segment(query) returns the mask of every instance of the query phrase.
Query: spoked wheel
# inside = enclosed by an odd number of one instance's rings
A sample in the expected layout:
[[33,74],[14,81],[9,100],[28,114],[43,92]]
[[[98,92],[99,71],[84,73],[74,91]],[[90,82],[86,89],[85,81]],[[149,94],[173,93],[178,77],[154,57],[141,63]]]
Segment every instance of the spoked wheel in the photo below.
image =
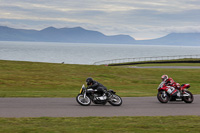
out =
[[88,96],[84,96],[86,97],[84,98],[83,94],[79,94],[76,98],[76,100],[79,104],[83,106],[87,106],[91,104],[91,101],[89,97]]
[[157,99],[162,103],[167,103],[169,101],[169,97],[166,93],[165,91],[159,91],[157,95]]
[[120,96],[116,95],[112,95],[112,96],[108,102],[112,105],[115,106],[120,106],[122,104],[122,100]]
[[[189,91],[185,91],[185,94],[183,94],[183,100],[185,103],[192,103],[194,99],[193,94],[190,92]],[[185,95],[185,96],[184,96]]]

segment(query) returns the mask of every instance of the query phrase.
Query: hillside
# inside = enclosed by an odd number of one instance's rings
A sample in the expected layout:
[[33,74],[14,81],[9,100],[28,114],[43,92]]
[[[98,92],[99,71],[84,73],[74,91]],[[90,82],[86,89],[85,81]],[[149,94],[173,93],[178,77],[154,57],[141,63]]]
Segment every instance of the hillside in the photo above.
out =
[[53,27],[49,27],[39,31],[35,30],[32,30],[16,29],[3,26],[0,26],[0,41],[28,41],[55,42],[61,42],[80,43],[121,43],[126,44],[134,43],[135,39],[127,35],[119,35],[107,36],[97,31],[93,31],[84,29],[80,27],[70,28],[62,28],[58,29]]
[[139,43],[137,44],[141,44],[158,45],[176,45],[189,46],[187,45],[192,46],[200,46],[200,33],[173,33],[169,34],[163,37],[155,39],[147,40],[136,41]]
[[130,36],[128,35],[117,35],[109,36],[105,35],[102,33],[97,31],[87,30],[81,27],[67,28],[58,28],[50,27],[40,30],[33,30],[17,29],[11,28],[4,26],[0,26],[0,41],[25,41],[46,42],[57,42],[78,43],[97,43],[118,44],[135,44],[156,45],[170,45],[191,46],[200,46],[200,33],[172,33],[167,35],[160,38],[153,39],[147,40],[136,40]]

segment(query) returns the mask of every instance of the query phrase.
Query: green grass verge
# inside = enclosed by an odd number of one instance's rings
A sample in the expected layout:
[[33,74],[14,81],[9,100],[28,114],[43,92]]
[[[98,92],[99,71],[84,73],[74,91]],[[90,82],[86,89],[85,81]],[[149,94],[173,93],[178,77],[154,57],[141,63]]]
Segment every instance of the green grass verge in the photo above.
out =
[[60,64],[46,63],[27,62],[13,61],[6,61],[0,60],[0,97],[75,97],[79,92],[80,88],[85,81],[87,77],[92,77],[96,80],[105,85],[108,89],[112,89],[116,91],[119,95],[123,97],[142,96],[156,96],[157,91],[156,89],[161,81],[160,77],[164,74],[168,74],[171,77],[177,82],[181,83],[190,83],[191,87],[190,91],[195,94],[200,94],[200,86],[199,82],[200,76],[200,69],[141,69],[133,68],[115,67],[103,66],[81,65]]
[[0,118],[0,133],[25,133],[29,132],[34,133],[72,133],[76,132],[87,133],[119,133],[123,132],[140,133],[167,133],[171,132],[178,133],[184,133],[188,132],[193,133],[200,133],[200,116],[171,116],[167,117],[161,116],[149,117],[142,117],[91,117],[73,118],[69,117],[65,118],[51,118],[47,117],[33,118]]

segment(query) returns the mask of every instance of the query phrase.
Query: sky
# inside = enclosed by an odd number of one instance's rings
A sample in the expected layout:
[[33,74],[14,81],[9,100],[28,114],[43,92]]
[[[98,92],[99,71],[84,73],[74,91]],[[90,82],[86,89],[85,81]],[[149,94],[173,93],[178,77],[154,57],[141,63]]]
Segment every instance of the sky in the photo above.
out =
[[0,0],[0,26],[8,26],[13,28],[28,29],[33,29],[40,30],[52,26],[56,28],[62,28],[66,27],[70,28],[79,26],[89,30],[93,30],[101,32],[106,35],[113,35],[122,34],[129,35],[137,40],[152,39],[161,37],[166,35],[170,33],[195,33],[200,32],[200,0]]

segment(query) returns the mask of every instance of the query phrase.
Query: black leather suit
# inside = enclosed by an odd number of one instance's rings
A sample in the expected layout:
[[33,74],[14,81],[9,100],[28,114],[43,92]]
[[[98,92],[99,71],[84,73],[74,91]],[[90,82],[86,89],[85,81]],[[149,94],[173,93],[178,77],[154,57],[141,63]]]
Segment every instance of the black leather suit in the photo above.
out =
[[91,88],[95,90],[96,88],[97,92],[98,93],[100,93],[98,94],[103,95],[107,90],[107,88],[100,83],[96,81],[94,81],[93,80],[92,85],[88,86],[88,88]]

